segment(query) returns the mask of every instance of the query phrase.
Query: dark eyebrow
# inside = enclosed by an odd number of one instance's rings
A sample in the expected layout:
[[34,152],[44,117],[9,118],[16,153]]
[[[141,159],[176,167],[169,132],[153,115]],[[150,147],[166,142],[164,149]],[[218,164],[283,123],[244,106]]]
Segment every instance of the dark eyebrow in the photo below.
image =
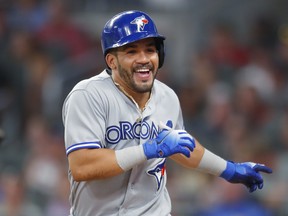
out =
[[156,42],[154,40],[149,43],[147,43],[147,46],[156,46]]

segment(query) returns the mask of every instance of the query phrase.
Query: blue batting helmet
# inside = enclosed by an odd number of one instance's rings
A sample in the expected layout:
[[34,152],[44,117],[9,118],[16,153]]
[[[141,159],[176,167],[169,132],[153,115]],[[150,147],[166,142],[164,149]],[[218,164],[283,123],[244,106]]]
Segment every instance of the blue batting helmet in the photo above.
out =
[[120,13],[116,15],[107,22],[103,28],[101,42],[102,50],[105,57],[110,49],[120,47],[127,44],[143,39],[148,38],[156,38],[156,47],[158,51],[159,59],[159,69],[163,65],[165,53],[164,50],[164,43],[165,37],[159,34],[157,30],[156,26],[151,18],[146,13],[139,11],[134,10],[132,11],[127,11]]

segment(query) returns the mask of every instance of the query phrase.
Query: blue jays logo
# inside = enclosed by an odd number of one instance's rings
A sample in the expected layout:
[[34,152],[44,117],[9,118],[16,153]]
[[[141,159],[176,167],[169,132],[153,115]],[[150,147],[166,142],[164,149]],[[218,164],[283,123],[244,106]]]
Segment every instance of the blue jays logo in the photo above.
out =
[[141,16],[136,18],[132,21],[129,23],[134,24],[138,25],[137,26],[137,30],[138,32],[143,31],[146,24],[148,24],[149,20],[148,22],[148,18],[147,20],[144,15]]
[[163,180],[164,174],[165,176],[166,167],[165,165],[166,159],[164,159],[158,164],[157,165],[157,166],[152,169],[148,170],[147,173],[147,174],[152,176],[155,177],[155,178],[157,182],[157,192],[160,188],[161,184]]

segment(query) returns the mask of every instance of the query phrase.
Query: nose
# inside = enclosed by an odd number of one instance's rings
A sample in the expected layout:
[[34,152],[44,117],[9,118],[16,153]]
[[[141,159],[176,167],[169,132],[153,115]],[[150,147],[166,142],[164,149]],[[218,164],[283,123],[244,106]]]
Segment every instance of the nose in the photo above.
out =
[[137,63],[141,64],[145,64],[149,63],[149,59],[148,55],[145,51],[141,51],[140,53],[139,51],[139,54],[137,58]]

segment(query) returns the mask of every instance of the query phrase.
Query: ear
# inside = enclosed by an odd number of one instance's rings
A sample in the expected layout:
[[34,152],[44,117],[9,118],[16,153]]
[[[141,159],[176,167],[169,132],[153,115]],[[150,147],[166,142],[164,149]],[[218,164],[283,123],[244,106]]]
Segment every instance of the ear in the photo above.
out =
[[114,69],[116,69],[116,56],[111,53],[107,53],[106,57],[105,58],[107,66],[113,70]]

